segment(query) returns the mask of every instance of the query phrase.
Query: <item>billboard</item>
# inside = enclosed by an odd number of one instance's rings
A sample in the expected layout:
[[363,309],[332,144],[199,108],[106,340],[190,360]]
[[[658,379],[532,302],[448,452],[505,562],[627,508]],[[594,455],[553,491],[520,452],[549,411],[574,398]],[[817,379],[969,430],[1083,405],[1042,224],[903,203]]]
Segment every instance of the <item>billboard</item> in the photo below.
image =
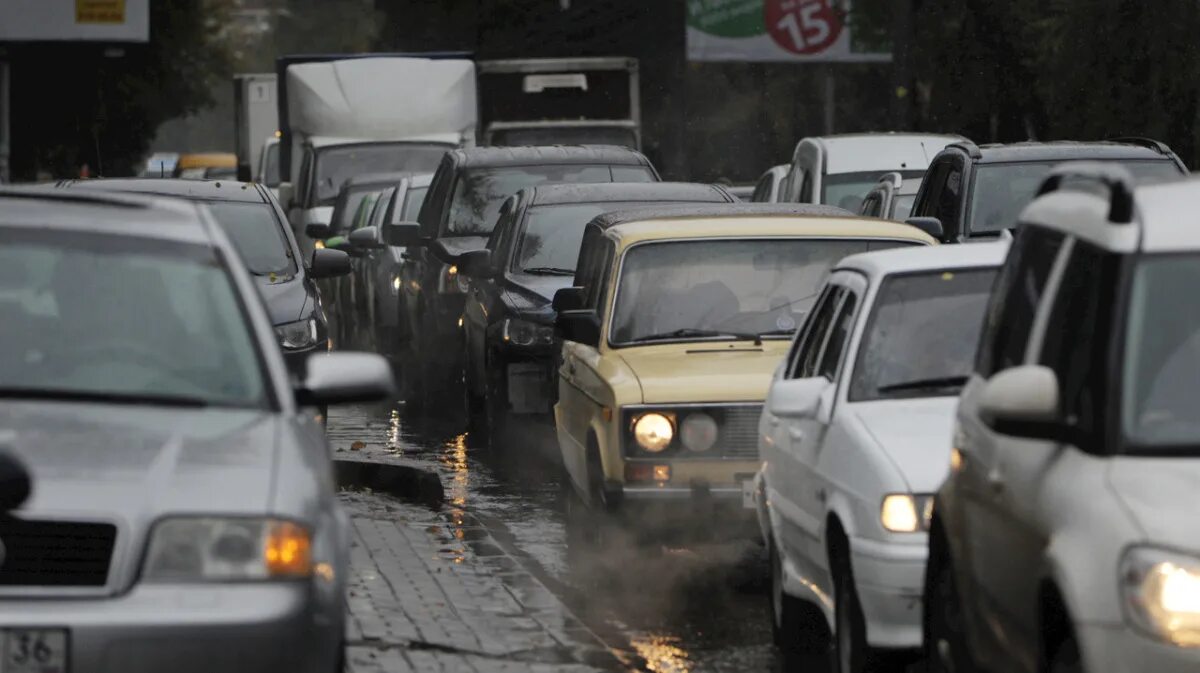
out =
[[149,38],[149,0],[3,0],[0,4],[0,41],[91,41],[114,42],[147,42]]
[[687,0],[687,43],[688,59],[692,61],[832,62],[877,62],[890,60],[890,54],[859,51],[846,21],[849,10],[849,0]]

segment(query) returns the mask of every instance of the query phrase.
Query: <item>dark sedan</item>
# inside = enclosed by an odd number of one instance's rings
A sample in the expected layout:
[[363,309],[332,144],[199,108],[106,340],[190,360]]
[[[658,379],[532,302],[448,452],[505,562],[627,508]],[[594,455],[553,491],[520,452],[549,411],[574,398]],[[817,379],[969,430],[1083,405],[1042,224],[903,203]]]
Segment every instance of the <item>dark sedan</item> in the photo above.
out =
[[315,279],[330,276],[333,268],[345,269],[345,263],[337,260],[347,253],[330,250],[317,250],[308,265],[300,262],[300,250],[281,208],[269,189],[259,184],[226,181],[137,178],[131,179],[68,180],[59,182],[58,187],[141,193],[175,197],[206,204],[209,211],[233,242],[264,299],[287,363],[294,373],[300,373],[308,354],[329,349],[327,322]]
[[485,249],[461,255],[459,265],[471,279],[463,320],[468,413],[474,427],[488,435],[490,443],[499,439],[510,414],[547,419],[553,403],[554,308],[550,305],[556,290],[571,286],[585,225],[598,215],[612,211],[649,205],[696,203],[732,203],[738,200],[721,186],[684,183],[603,183],[595,184],[559,184],[530,187],[517,192],[504,203]]

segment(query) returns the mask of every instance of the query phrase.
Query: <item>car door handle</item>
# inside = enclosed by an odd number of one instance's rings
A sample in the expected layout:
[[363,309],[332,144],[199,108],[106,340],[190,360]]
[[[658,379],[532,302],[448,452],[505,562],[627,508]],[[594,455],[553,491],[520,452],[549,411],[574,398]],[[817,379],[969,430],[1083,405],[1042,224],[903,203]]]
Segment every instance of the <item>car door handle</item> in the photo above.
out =
[[804,437],[804,433],[803,430],[796,428],[789,428],[788,433],[790,438],[795,441],[802,441]]

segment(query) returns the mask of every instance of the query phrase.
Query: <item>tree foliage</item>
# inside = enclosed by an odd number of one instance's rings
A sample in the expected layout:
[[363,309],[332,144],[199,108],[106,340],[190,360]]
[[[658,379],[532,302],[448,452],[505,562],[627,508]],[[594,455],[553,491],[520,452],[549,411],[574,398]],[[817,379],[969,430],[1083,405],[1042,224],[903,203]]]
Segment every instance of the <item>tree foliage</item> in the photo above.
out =
[[143,157],[158,125],[169,119],[189,114],[210,103],[212,86],[229,75],[229,59],[220,34],[229,6],[224,0],[197,2],[150,2],[150,42],[116,48],[91,43],[23,44],[13,48],[13,174],[16,179],[35,179],[40,173],[58,176],[78,174],[80,166],[87,164],[93,174],[129,174]]
[[1098,139],[1120,135],[1145,135],[1167,141],[1189,161],[1194,153],[1198,95],[1200,85],[1200,5],[1193,0],[946,0],[922,0],[916,5],[913,66],[917,93],[917,123],[921,128],[960,132],[980,142],[1034,139]]

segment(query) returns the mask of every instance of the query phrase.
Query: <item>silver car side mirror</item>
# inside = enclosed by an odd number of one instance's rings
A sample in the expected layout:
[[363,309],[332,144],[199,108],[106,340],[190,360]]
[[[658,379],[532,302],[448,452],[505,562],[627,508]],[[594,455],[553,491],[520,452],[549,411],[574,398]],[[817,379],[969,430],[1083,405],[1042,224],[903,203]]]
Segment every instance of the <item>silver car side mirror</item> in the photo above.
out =
[[390,364],[384,357],[372,353],[350,352],[335,352],[311,355],[306,362],[306,374],[303,381],[295,388],[296,402],[301,406],[320,406],[359,402],[376,401],[395,395],[395,383]]
[[1060,389],[1056,374],[1050,368],[1039,365],[1023,365],[998,372],[987,381],[981,393],[979,405],[980,418],[989,427],[1002,434],[1033,439],[1055,439],[1058,433],[1060,400]]

